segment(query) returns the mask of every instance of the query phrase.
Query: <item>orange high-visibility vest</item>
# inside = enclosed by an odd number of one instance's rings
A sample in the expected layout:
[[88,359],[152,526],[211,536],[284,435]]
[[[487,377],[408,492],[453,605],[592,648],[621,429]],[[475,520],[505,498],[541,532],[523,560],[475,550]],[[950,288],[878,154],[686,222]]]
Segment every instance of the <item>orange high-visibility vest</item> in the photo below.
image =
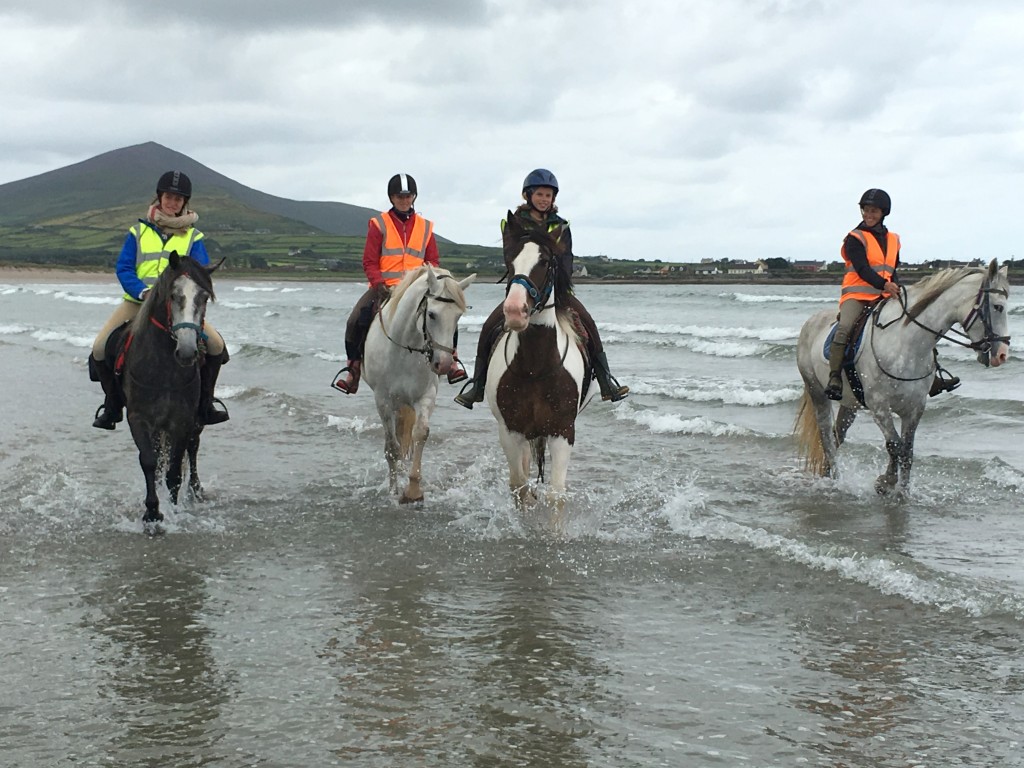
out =
[[423,266],[426,248],[433,231],[433,223],[418,214],[414,214],[412,218],[413,226],[406,244],[389,212],[384,212],[371,219],[382,232],[383,238],[380,262],[380,268],[385,285],[390,287],[398,284],[404,276],[405,272]]
[[[865,247],[868,263],[877,274],[887,281],[891,280],[894,273],[900,246],[899,236],[891,231],[887,233],[887,246],[884,254],[876,238],[861,230],[854,230],[849,233],[860,240]],[[876,300],[882,296],[882,291],[861,279],[847,258],[845,252],[845,247],[841,247],[841,254],[846,264],[846,268],[842,285],[840,304],[848,299],[855,299],[867,302]]]

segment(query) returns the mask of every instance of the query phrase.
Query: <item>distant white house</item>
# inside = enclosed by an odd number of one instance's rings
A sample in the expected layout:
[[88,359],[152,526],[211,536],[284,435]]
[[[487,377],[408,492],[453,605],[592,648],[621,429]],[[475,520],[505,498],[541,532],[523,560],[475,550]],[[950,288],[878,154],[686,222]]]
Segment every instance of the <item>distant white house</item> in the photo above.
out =
[[754,262],[730,262],[727,268],[727,274],[766,274],[768,270],[766,263],[761,260]]

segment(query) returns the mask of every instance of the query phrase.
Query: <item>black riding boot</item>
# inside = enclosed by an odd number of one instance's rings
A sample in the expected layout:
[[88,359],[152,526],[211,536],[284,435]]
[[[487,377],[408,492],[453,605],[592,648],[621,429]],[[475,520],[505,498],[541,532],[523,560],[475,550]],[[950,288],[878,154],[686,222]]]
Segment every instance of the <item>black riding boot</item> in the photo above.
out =
[[472,409],[474,404],[483,401],[485,397],[485,388],[487,373],[488,358],[484,358],[478,357],[475,362],[473,378],[464,386],[462,391],[454,398],[455,402],[463,406],[468,409]]
[[105,395],[104,403],[96,412],[92,426],[99,429],[114,430],[117,424],[123,420],[123,412],[124,404],[121,392],[113,370],[105,361],[98,361],[90,354],[88,361],[90,378],[100,382]]
[[[210,425],[225,422],[230,418],[226,408],[220,400],[214,397],[214,390],[221,366],[228,358],[226,350],[221,356],[208,356],[200,372],[201,380],[201,388],[199,408],[199,417],[203,424]],[[215,403],[220,405],[223,410],[216,409]]]
[[842,366],[845,355],[846,342],[839,342],[834,337],[830,348],[829,363],[830,373],[828,383],[825,390],[826,397],[835,401],[841,401],[843,398],[843,389]]
[[611,374],[606,354],[602,352],[594,355],[593,363],[594,374],[598,382],[603,400],[617,402],[625,398],[630,390],[627,386],[620,385],[616,378]]

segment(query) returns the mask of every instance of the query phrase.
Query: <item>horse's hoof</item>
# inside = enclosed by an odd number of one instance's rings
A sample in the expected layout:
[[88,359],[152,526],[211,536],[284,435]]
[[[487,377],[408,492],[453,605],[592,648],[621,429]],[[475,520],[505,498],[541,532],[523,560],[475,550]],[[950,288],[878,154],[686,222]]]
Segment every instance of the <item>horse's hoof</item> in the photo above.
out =
[[895,489],[895,480],[894,480],[883,475],[876,479],[875,486],[876,493],[880,495],[888,495]]
[[399,502],[401,504],[411,504],[420,503],[424,501],[424,497],[422,494],[417,497],[413,497],[406,494],[404,494],[400,497]]

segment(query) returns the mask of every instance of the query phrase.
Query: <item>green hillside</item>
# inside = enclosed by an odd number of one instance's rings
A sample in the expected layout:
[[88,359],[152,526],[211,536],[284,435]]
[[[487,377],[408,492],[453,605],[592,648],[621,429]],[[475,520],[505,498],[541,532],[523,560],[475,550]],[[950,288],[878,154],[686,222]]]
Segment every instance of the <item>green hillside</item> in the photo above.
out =
[[[0,263],[18,265],[111,266],[116,259],[129,226],[145,214],[157,177],[170,168],[182,170],[192,179],[195,191],[193,200],[210,255],[226,256],[225,270],[323,270],[361,275],[361,258],[368,218],[379,212],[374,209],[327,201],[298,201],[276,197],[245,186],[177,152],[152,142],[108,152],[80,163],[0,186]],[[500,248],[459,245],[438,237],[443,260],[456,259],[459,263],[486,266],[501,272]]]

